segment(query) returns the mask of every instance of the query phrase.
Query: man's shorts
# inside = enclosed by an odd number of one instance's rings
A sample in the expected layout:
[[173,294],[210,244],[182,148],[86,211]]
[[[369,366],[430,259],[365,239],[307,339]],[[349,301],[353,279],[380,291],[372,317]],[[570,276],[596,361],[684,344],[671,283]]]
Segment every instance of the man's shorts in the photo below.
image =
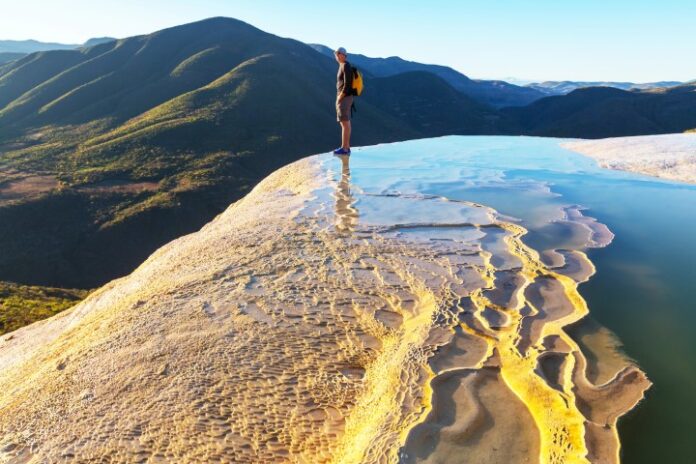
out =
[[351,108],[353,101],[353,96],[345,96],[340,102],[337,96],[336,103],[337,121],[350,121],[351,117]]

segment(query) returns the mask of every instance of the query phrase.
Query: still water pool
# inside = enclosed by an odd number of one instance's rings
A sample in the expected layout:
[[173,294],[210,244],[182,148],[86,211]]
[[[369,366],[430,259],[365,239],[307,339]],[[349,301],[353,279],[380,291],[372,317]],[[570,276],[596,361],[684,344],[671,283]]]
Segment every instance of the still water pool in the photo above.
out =
[[356,149],[350,161],[351,184],[361,190],[431,195],[483,204],[509,216],[529,230],[523,240],[534,249],[572,249],[578,246],[575,234],[565,228],[558,212],[577,210],[605,225],[615,236],[608,246],[589,247],[586,252],[596,268],[596,274],[579,288],[590,309],[590,317],[569,330],[581,342],[583,334],[607,328],[616,335],[603,338],[605,344],[623,344],[622,350],[642,368],[654,384],[641,404],[619,422],[623,461],[630,463],[679,463],[696,462],[696,447],[693,442],[696,412],[696,288],[696,186],[660,180],[640,175],[599,168],[593,160],[559,147],[563,140],[521,137],[473,137],[451,136]]

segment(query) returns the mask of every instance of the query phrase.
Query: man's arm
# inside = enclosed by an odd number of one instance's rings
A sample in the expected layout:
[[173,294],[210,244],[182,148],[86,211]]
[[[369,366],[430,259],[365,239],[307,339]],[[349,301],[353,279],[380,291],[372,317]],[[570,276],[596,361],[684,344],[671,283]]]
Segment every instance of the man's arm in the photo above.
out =
[[344,97],[352,95],[352,85],[353,77],[352,68],[347,62],[342,64],[343,80],[343,87],[341,90],[340,100],[344,98]]

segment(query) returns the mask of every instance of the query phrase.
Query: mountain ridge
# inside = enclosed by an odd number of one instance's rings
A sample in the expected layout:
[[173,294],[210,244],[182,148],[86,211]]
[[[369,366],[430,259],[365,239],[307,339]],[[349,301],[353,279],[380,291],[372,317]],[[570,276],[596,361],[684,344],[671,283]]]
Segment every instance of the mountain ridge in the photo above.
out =
[[579,132],[586,138],[596,138],[685,132],[696,125],[696,84],[685,84],[676,87],[641,91],[627,91],[610,87],[590,87],[575,90],[566,95],[548,97],[540,100],[526,107],[514,108],[506,108],[502,111],[520,124],[523,132],[529,135],[564,137],[577,137]]
[[32,39],[24,40],[0,40],[0,52],[5,52],[22,53],[26,54],[43,51],[66,49],[75,49],[84,47],[88,47],[108,42],[117,40],[116,38],[103,36],[105,37],[94,37],[87,40],[81,44],[70,44],[51,42],[44,42]]
[[[397,56],[393,56],[385,58],[374,58],[349,51],[349,60],[354,64],[368,71],[377,77],[386,77],[409,71],[425,71],[430,72],[442,78],[454,88],[481,103],[497,108],[508,106],[519,106],[528,104],[545,95],[535,89],[513,85],[503,81],[475,80],[447,66],[442,65],[428,64],[405,60]],[[326,56],[333,57],[333,52],[329,47],[319,44],[308,44]]]
[[608,87],[617,88],[623,90],[647,90],[661,88],[673,87],[685,84],[685,82],[673,81],[663,81],[643,83],[608,81],[545,81],[526,84],[525,87],[529,87],[538,90],[546,95],[563,95],[580,88],[593,87]]

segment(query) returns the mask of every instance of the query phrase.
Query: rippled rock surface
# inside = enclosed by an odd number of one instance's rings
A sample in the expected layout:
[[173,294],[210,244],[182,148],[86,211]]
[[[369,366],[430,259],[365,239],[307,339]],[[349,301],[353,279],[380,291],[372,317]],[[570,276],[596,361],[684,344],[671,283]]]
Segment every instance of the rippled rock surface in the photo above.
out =
[[[427,165],[428,144],[418,141],[354,151],[353,158],[311,157],[279,170],[200,231],[165,245],[129,276],[111,282],[71,310],[0,338],[0,460],[11,462],[322,462],[353,463],[423,462],[524,463],[619,462],[617,419],[637,404],[650,384],[643,372],[618,350],[610,332],[598,327],[571,337],[566,330],[589,313],[577,286],[595,272],[583,250],[607,245],[614,236],[605,226],[584,214],[581,206],[560,204],[547,184],[509,180],[492,165],[457,173]],[[422,186],[445,183],[539,199],[526,221],[505,216],[484,205],[430,193]],[[452,156],[470,156],[482,147],[444,138],[438,149],[452,145]],[[536,242],[549,245],[538,250],[527,244],[527,226],[536,230]]]

